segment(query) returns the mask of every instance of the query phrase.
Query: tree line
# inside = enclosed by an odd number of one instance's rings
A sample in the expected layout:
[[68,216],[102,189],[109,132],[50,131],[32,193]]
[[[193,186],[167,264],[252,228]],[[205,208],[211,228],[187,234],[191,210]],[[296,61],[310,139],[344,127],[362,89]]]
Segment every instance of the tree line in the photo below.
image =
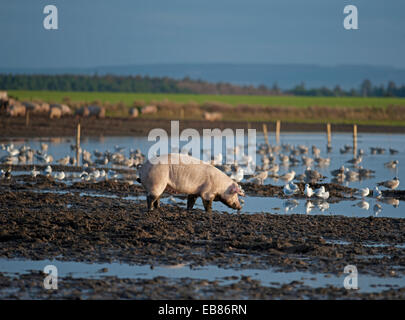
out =
[[125,92],[152,93],[185,93],[202,94],[275,95],[320,96],[354,96],[373,97],[405,97],[405,85],[397,86],[394,82],[390,81],[386,86],[382,85],[375,86],[367,79],[363,81],[359,88],[354,88],[347,90],[342,89],[339,85],[332,89],[326,87],[314,88],[306,88],[304,82],[288,90],[284,90],[280,89],[276,82],[271,88],[264,85],[255,86],[251,85],[237,85],[224,82],[212,83],[201,80],[193,80],[187,77],[180,80],[172,79],[167,77],[129,76],[105,75],[72,75],[68,74],[60,75],[26,75],[0,74],[0,90],[47,90],[54,91]]

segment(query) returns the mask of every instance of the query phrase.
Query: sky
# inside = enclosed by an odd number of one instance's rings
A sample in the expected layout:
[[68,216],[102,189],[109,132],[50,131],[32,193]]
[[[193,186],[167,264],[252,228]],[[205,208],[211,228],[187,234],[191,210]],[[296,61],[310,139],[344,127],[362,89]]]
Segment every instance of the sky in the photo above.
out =
[[[405,67],[405,1],[400,0],[111,0],[3,0],[0,4],[0,68],[44,68],[113,66],[154,63],[235,63],[310,64],[329,65],[352,64]],[[359,30],[344,30],[343,23],[345,16],[343,10],[346,5],[356,5],[358,9]],[[51,4],[58,8],[58,30],[47,30],[43,27],[44,7]]]

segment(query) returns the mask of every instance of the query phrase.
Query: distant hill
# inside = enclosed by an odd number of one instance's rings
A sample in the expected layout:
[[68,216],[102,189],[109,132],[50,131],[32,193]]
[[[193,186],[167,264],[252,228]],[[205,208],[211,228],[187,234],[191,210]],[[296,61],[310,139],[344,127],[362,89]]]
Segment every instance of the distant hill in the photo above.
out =
[[255,86],[264,85],[271,88],[275,82],[282,89],[290,89],[304,81],[306,88],[318,88],[323,86],[332,88],[338,85],[343,89],[359,88],[364,79],[369,79],[373,85],[386,85],[390,80],[399,85],[405,85],[405,69],[400,69],[384,66],[350,65],[327,66],[294,64],[233,64],[217,63],[215,64],[152,64],[121,66],[103,66],[92,68],[64,68],[32,69],[0,68],[0,73],[27,74],[65,74],[102,75],[106,74],[121,75],[138,75],[154,77],[168,77],[176,79],[181,79],[188,77],[195,80],[199,79],[211,82],[227,82],[239,85],[251,85]]

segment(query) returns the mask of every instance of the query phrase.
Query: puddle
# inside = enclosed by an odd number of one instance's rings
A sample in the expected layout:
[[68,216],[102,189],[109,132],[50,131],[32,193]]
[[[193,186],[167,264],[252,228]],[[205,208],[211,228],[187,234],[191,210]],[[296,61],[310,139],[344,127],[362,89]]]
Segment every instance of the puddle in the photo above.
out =
[[[115,276],[119,278],[146,279],[150,279],[160,276],[178,279],[182,278],[203,279],[211,281],[219,281],[220,284],[226,285],[240,280],[242,276],[246,276],[250,277],[254,280],[259,280],[263,286],[276,287],[295,281],[300,281],[304,285],[315,288],[332,285],[336,287],[342,287],[346,275],[339,276],[323,273],[314,274],[307,272],[279,272],[272,269],[247,269],[243,270],[231,269],[225,269],[214,266],[206,266],[195,268],[183,264],[172,266],[157,266],[152,268],[148,265],[133,265],[117,263],[99,263],[68,262],[53,260],[47,260],[35,261],[15,259],[0,259],[0,272],[11,275],[20,274],[25,274],[32,270],[41,271],[48,265],[53,265],[57,267],[58,275],[60,277],[70,276],[74,278],[90,278],[95,279],[107,276]],[[405,278],[384,277],[384,278],[373,276],[359,274],[358,283],[360,292],[379,292],[391,286],[405,287]]]

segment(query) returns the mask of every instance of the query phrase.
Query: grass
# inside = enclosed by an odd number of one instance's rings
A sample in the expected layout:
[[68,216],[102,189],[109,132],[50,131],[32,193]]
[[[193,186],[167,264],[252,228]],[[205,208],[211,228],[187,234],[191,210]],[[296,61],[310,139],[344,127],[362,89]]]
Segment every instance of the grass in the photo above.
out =
[[185,94],[165,94],[143,93],[126,93],[96,92],[72,92],[50,91],[28,91],[10,90],[8,94],[14,96],[21,100],[31,100],[36,99],[58,103],[62,102],[64,97],[69,97],[71,101],[77,102],[82,101],[91,102],[97,100],[104,102],[116,103],[122,102],[128,106],[132,106],[135,100],[142,100],[146,103],[157,101],[167,100],[180,103],[187,103],[192,101],[197,103],[212,102],[212,101],[226,103],[234,106],[241,104],[285,107],[300,107],[317,106],[340,107],[363,107],[363,106],[384,108],[390,105],[398,105],[405,106],[405,99],[397,98],[385,98],[339,97],[310,97],[288,96],[250,96],[228,95],[207,95]]

